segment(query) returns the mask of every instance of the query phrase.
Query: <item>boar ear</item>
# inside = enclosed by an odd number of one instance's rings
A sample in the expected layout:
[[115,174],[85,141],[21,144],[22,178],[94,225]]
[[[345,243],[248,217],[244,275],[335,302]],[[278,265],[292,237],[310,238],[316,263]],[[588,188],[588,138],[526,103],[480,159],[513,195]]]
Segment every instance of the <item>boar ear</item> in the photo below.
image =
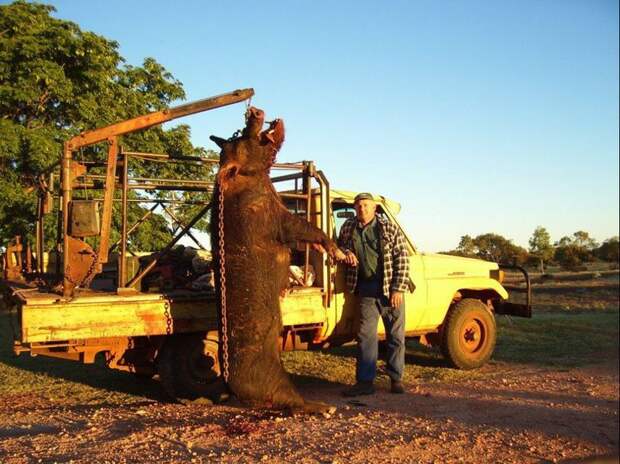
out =
[[246,126],[243,131],[243,136],[247,138],[256,138],[258,137],[264,123],[264,112],[257,108],[253,107],[249,107],[246,113]]
[[225,139],[215,136],[212,135],[211,137],[210,135],[210,139],[218,145],[218,147],[222,149],[224,146],[228,141]]
[[285,130],[284,123],[282,119],[276,119],[271,122],[268,129],[262,132],[260,138],[261,144],[266,145],[271,145],[276,152],[279,151],[284,141],[285,135]]

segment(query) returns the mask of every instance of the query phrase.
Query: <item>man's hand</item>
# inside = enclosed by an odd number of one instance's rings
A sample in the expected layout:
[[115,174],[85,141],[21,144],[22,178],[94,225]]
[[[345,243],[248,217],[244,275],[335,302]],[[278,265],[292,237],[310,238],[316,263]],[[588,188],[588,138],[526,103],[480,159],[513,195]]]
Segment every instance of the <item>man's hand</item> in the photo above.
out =
[[399,308],[403,302],[404,295],[403,292],[392,291],[390,295],[390,306],[394,308]]
[[346,256],[337,246],[330,247],[328,252],[323,245],[319,243],[311,243],[312,248],[321,253],[327,253],[330,259],[340,262],[346,261]]
[[341,262],[346,260],[346,254],[342,252],[339,248],[336,248],[333,253],[333,257],[338,261]]
[[357,258],[355,254],[349,250],[347,250],[345,254],[345,257],[344,262],[349,265],[353,267],[357,267],[358,263],[359,263]]
[[327,250],[319,243],[312,243],[311,245],[313,249],[320,253],[327,253]]

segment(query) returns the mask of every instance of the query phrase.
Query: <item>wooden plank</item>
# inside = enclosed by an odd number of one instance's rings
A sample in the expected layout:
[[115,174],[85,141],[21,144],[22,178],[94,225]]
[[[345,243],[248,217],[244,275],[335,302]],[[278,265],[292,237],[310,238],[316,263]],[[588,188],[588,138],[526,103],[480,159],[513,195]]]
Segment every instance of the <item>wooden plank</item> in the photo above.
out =
[[[48,342],[56,342],[94,338],[143,336],[165,335],[171,333],[181,333],[213,330],[217,329],[217,315],[214,297],[190,292],[181,292],[171,295],[138,293],[134,295],[121,296],[115,293],[85,292],[72,300],[62,300],[58,295],[34,292],[22,294],[22,299],[26,304],[21,305],[21,343]],[[326,311],[322,304],[323,296],[320,288],[303,288],[295,290],[284,299],[281,305],[283,325],[293,325],[326,322]]]
[[118,301],[104,305],[87,300],[83,302],[59,303],[51,305],[28,305],[22,307],[22,338],[21,343],[46,342],[95,338],[162,335],[215,329],[217,322],[216,310],[214,303],[189,301],[170,302],[164,299],[157,301]]
[[302,291],[307,289],[300,291],[294,291],[281,301],[281,305],[282,321],[284,326],[317,323],[324,323],[326,320],[326,311],[323,305],[323,299],[321,289],[312,287],[312,291]]

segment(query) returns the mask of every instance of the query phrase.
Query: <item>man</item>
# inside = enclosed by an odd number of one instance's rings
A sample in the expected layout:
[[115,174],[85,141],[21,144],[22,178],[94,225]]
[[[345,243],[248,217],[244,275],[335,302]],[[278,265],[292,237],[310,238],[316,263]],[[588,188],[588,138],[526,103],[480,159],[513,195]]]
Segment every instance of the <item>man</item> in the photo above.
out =
[[396,226],[376,213],[377,206],[371,193],[359,193],[354,200],[356,217],[348,219],[341,228],[338,243],[346,255],[346,279],[348,290],[357,295],[360,324],[357,336],[358,346],[356,373],[356,384],[342,393],[346,396],[369,395],[374,393],[374,382],[378,352],[377,330],[379,317],[383,318],[387,339],[387,372],[391,380],[391,393],[404,393],[402,382],[405,354],[405,315],[404,294],[408,286],[409,274],[408,270],[409,264],[408,253],[404,237]]

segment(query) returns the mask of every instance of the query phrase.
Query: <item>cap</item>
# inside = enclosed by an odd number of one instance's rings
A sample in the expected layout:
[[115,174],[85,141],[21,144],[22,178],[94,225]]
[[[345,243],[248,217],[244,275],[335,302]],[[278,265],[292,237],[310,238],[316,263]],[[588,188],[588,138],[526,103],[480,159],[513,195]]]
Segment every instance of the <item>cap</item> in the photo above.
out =
[[363,200],[370,200],[374,201],[372,194],[365,192],[361,193],[359,193],[359,194],[355,196],[354,201],[355,202]]

